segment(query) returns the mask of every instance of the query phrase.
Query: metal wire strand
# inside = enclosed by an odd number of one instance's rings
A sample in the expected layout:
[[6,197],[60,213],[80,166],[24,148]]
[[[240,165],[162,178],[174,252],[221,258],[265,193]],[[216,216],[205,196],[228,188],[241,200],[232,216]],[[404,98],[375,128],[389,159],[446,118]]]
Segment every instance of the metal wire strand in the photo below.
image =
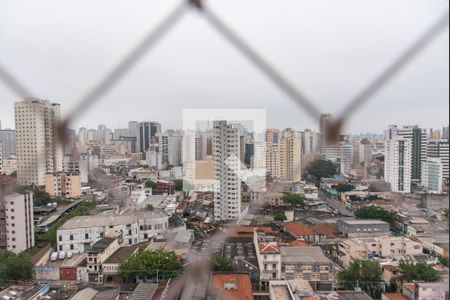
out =
[[33,93],[27,88],[9,72],[6,68],[6,67],[1,64],[0,65],[0,81],[1,81],[15,93],[16,93],[18,97],[23,98],[29,97],[33,96]]
[[318,120],[320,116],[321,110],[309,99],[291,83],[266,60],[260,55],[244,40],[235,32],[217,15],[203,3],[200,10],[202,14],[215,29],[232,44],[248,59],[252,62],[265,74],[287,94],[300,106],[304,108],[314,120]]
[[340,120],[343,120],[347,118],[385,86],[406,66],[423,50],[429,45],[438,34],[448,27],[449,21],[449,11],[447,10],[443,16],[442,16],[422,35],[388,67],[358,94],[349,103],[340,115]]
[[81,99],[78,104],[67,116],[63,124],[68,124],[79,116],[86,109],[97,101],[123,77],[143,56],[153,46],[168,32],[183,15],[189,6],[185,1],[181,1],[155,28],[149,31],[142,41],[137,44],[109,73],[83,97]]

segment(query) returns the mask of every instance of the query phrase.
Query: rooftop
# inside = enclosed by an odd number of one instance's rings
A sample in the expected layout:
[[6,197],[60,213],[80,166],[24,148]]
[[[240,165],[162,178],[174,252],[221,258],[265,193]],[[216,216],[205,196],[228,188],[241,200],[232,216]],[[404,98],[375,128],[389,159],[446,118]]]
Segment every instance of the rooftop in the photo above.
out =
[[158,284],[150,283],[139,283],[131,295],[129,299],[130,300],[145,300],[152,299],[152,298],[155,293],[158,286]]
[[132,245],[134,246],[129,246],[121,247],[105,260],[104,263],[121,263],[123,262],[134,253],[138,250],[138,245]]
[[387,225],[388,223],[384,221],[375,219],[343,219],[339,221],[350,225],[378,225],[376,224],[383,225]]
[[276,253],[280,253],[280,250],[277,245],[275,245],[268,243],[259,243],[258,245],[259,251],[260,253],[265,254]]
[[315,232],[311,229],[305,225],[301,223],[288,223],[283,226],[289,231],[295,235],[298,236],[310,236],[315,234]]
[[102,238],[87,248],[87,252],[92,253],[100,253],[102,252],[118,238]]
[[337,225],[335,224],[321,223],[323,224],[317,224],[310,226],[311,229],[318,234],[326,236],[328,238],[334,238],[338,236]]
[[159,214],[155,214],[148,212],[137,212],[127,215],[106,215],[84,216],[78,216],[71,219],[64,223],[58,230],[63,230],[81,228],[94,227],[111,226],[124,225],[131,224],[137,221],[138,218],[144,218],[148,219],[153,218],[160,218],[163,216]]
[[350,291],[337,291],[336,293],[338,294],[340,299],[345,300],[373,300],[373,298],[369,296],[366,292]]
[[404,295],[400,293],[384,293],[383,295],[389,300],[408,300],[408,298]]
[[253,295],[251,282],[249,274],[212,274],[212,287],[218,289],[219,293],[221,299],[230,299],[249,300],[253,300]]
[[323,252],[320,247],[315,246],[311,247],[295,246],[291,246],[287,247],[280,247],[281,253],[281,258],[283,262],[297,263],[310,263],[314,262],[319,263],[331,263],[331,261],[327,258]]

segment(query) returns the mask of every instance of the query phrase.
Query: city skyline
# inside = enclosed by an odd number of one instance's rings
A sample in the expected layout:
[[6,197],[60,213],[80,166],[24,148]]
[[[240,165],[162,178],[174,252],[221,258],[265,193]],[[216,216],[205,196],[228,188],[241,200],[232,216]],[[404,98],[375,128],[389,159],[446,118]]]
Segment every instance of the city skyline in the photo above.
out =
[[[210,5],[225,18],[268,60],[319,106],[323,112],[339,113],[345,103],[380,72],[441,14],[447,3],[435,1],[380,1],[361,4],[356,1],[350,0],[344,5],[330,3],[311,5],[302,1],[286,1],[285,6],[269,0],[254,6],[255,1],[247,0],[237,8],[233,3],[213,1]],[[70,127],[78,128],[82,125],[93,126],[100,118],[108,127],[125,128],[127,120],[122,120],[124,108],[128,109],[127,119],[158,120],[170,128],[181,128],[181,116],[183,108],[267,108],[267,126],[275,128],[318,128],[318,121],[314,122],[271,82],[209,28],[193,13],[189,13],[126,77]],[[85,2],[79,1],[68,10],[64,6],[49,0],[36,5],[16,1],[4,3],[7,7],[0,12],[0,37],[8,47],[0,49],[1,63],[34,92],[37,97],[60,103],[66,113],[72,109],[81,95],[98,81],[137,40],[172,8],[176,1],[154,1],[140,4],[145,8],[118,4],[114,6],[100,5],[85,11]],[[419,124],[427,128],[438,128],[448,123],[448,29],[441,34],[387,86],[351,117],[344,131],[359,132],[381,132],[387,124]],[[13,127],[13,102],[21,100],[0,84],[1,116],[5,127]],[[131,22],[120,22],[129,14],[134,14]],[[10,18],[15,13],[20,13],[24,18]],[[50,11],[59,18],[46,18]],[[322,18],[315,18],[318,9]],[[114,37],[108,33],[114,29]],[[83,22],[78,22],[81,14]],[[168,64],[177,68],[167,68]]]

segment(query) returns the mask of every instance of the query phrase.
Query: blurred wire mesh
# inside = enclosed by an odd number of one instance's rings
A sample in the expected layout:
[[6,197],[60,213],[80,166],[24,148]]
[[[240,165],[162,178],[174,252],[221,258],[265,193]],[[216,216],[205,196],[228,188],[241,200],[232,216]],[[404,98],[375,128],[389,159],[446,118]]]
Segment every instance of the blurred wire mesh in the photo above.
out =
[[[80,98],[76,106],[59,125],[57,129],[60,137],[59,143],[72,143],[68,138],[68,126],[116,85],[164,36],[190,8],[198,11],[217,32],[227,41],[237,48],[240,53],[250,61],[276,85],[313,118],[317,123],[322,111],[313,100],[308,98],[280,72],[254,49],[251,45],[236,32],[218,15],[201,0],[183,0],[154,28],[150,29],[140,42],[136,45],[97,83]],[[396,59],[358,94],[352,99],[334,122],[328,125],[326,138],[329,143],[337,143],[344,124],[359,108],[373,98],[382,89],[423,50],[432,43],[433,39],[447,27],[449,22],[449,14],[448,10],[439,18],[409,46],[404,49]],[[167,290],[162,299],[192,299],[192,290],[181,296],[181,292],[186,285],[193,284],[207,280],[210,268],[210,263],[208,259],[211,249],[207,249],[206,253],[191,255],[181,279],[177,281]],[[0,81],[18,96],[22,98],[34,95],[20,80],[14,76],[12,71],[0,64]],[[100,179],[104,185],[112,187],[115,183],[112,179],[105,177]],[[224,241],[227,235],[227,231],[213,237],[215,242]],[[257,210],[265,203],[261,200],[255,203],[253,209]],[[75,151],[76,146],[72,144],[68,146]],[[234,229],[238,224],[227,229]]]

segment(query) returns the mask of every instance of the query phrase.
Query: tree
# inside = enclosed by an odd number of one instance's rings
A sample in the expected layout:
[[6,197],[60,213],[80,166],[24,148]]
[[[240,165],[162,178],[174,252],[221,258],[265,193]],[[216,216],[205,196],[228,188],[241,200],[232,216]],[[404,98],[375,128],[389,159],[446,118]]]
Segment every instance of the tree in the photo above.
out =
[[7,252],[0,255],[0,281],[23,280],[28,280],[32,279],[33,273],[33,264],[30,256],[24,253],[16,254],[11,252]]
[[440,278],[437,272],[433,267],[434,266],[429,265],[424,261],[419,261],[415,263],[410,261],[401,261],[399,265],[399,270],[403,279],[408,282],[413,281],[417,281],[434,282],[439,280]]
[[449,262],[448,258],[444,256],[440,256],[438,259],[440,263],[448,267],[449,266]]
[[294,193],[284,193],[282,197],[283,202],[289,204],[293,207],[295,206],[299,206],[304,207],[304,198],[302,195]]
[[342,193],[342,192],[346,192],[351,191],[355,189],[355,186],[354,186],[350,184],[344,184],[340,183],[336,185],[331,186],[336,190],[336,191]]
[[162,249],[154,251],[144,251],[137,254],[138,255],[131,256],[119,266],[119,275],[126,279],[134,279],[137,277],[143,277],[147,279],[166,279],[178,277],[182,269],[182,263],[176,256],[175,252]]
[[287,218],[285,214],[283,213],[285,212],[279,212],[274,215],[274,220],[276,221],[280,221],[282,222],[287,220]]
[[145,209],[149,211],[153,211],[154,210],[154,206],[151,204],[147,204],[145,207]]
[[155,189],[156,187],[156,183],[153,181],[149,180],[145,182],[145,188],[150,188]]
[[337,174],[337,171],[335,166],[331,161],[327,160],[314,160],[311,164],[307,166],[306,171],[310,174],[317,178],[320,181],[321,178],[330,178]]
[[381,207],[375,206],[365,206],[356,210],[354,214],[357,218],[362,219],[380,219],[389,223],[391,227],[395,227],[395,214],[392,212]]
[[175,180],[173,180],[173,181],[175,185],[174,189],[178,191],[182,191],[183,189],[183,180],[177,179]]
[[218,272],[229,272],[233,271],[232,261],[229,259],[225,258],[221,256],[215,256],[211,258],[212,267],[213,271]]
[[381,296],[382,286],[384,286],[384,282],[382,282],[382,269],[380,265],[377,261],[371,260],[353,260],[350,264],[348,268],[340,272],[337,277],[339,284],[345,289],[350,290],[354,290],[356,286],[358,286],[370,295],[375,298],[379,298]]
[[52,200],[49,194],[44,191],[43,191],[36,187],[36,188],[33,189],[33,193],[34,205],[37,206],[44,206],[48,204],[50,202],[52,202]]

